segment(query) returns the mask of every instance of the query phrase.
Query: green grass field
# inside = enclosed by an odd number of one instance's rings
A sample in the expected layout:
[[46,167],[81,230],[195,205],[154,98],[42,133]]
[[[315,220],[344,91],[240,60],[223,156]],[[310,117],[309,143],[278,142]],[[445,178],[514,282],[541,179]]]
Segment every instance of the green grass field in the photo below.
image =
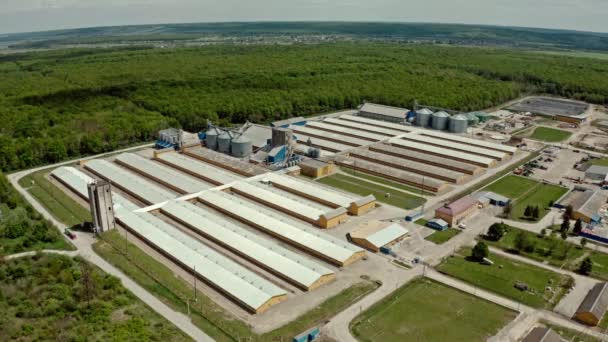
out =
[[[382,186],[342,174],[336,174],[319,179],[316,181],[324,184],[363,196],[366,196],[370,194],[374,195],[378,201],[407,210],[421,206],[426,200],[426,199],[407,193]],[[385,193],[390,193],[390,197],[385,197]]]
[[593,159],[588,162],[589,164],[594,165],[604,166],[608,166],[608,158],[602,158],[598,159]]
[[19,180],[19,184],[23,187],[55,217],[59,221],[69,226],[72,226],[86,221],[90,221],[91,217],[89,211],[60,189],[49,181],[46,177],[53,170],[43,170],[24,177]]
[[556,129],[545,127],[537,127],[534,131],[529,137],[529,138],[541,141],[548,142],[560,142],[569,138],[573,134],[570,132]]
[[457,235],[462,232],[459,229],[451,228],[448,229],[443,231],[437,231],[430,235],[425,238],[425,240],[432,242],[436,244],[442,244],[448,241],[453,237]]
[[435,196],[435,194],[431,192],[423,191],[420,189],[414,187],[408,186],[404,184],[380,177],[368,174],[360,171],[356,171],[350,168],[341,166],[339,169],[345,173],[377,183],[382,184],[405,191],[412,192],[415,194],[420,194],[428,196]]
[[540,211],[538,220],[542,219],[549,210],[549,205],[552,201],[556,201],[567,192],[566,188],[550,184],[545,184],[533,179],[514,175],[508,175],[484,188],[483,190],[490,191],[497,193],[512,199],[513,203],[511,218],[518,220],[537,221],[531,218],[524,218],[525,208],[529,205],[534,206],[538,206]]
[[[536,308],[552,309],[566,293],[566,288],[574,281],[571,277],[563,275],[531,265],[522,263],[517,261],[490,253],[490,258],[495,264],[490,266],[469,260],[471,249],[466,247],[452,257],[447,259],[437,267],[438,270],[479,287]],[[529,291],[520,291],[514,287],[517,281],[527,284],[530,289]],[[545,290],[548,285],[555,290],[555,294]]]
[[350,325],[353,334],[359,341],[384,341],[388,342],[417,341],[484,341],[495,334],[504,326],[516,317],[516,313],[500,306],[475,297],[463,292],[425,278],[421,278],[410,282],[398,289],[386,298],[355,318]]
[[[235,318],[201,292],[197,292],[198,303],[191,305],[191,318],[194,323],[217,341],[234,341],[245,338],[249,341],[288,341],[295,335],[328,319],[376,289],[379,285],[374,282],[362,280],[323,302],[319,306],[277,329],[261,335],[256,335],[248,325]],[[187,313],[186,299],[193,297],[193,288],[187,282],[175,276],[171,270],[133,244],[125,242],[124,238],[118,231],[114,230],[104,233],[103,239],[93,245],[95,252],[122,271],[141,286],[175,310]],[[124,251],[127,244],[128,260],[125,256]]]

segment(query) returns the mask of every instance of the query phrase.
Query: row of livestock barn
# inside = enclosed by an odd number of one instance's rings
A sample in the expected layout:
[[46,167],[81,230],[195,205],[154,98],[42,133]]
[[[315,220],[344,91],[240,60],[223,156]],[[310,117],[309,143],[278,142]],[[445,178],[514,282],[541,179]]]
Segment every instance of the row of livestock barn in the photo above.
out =
[[514,147],[449,133],[361,116],[350,113],[315,121],[310,120],[302,124],[294,124],[287,126],[292,130],[297,143],[303,151],[307,147],[313,147],[321,150],[322,155],[334,160],[338,165],[373,175],[389,179],[430,192],[441,193],[447,191],[451,184],[456,185],[465,183],[473,177],[511,158],[518,149]]
[[82,199],[83,204],[89,199],[88,184],[102,179],[112,184],[113,215],[117,224],[165,257],[167,261],[192,274],[225,297],[252,313],[261,313],[301,292],[312,291],[333,281],[339,276],[339,271],[364,257],[365,250],[321,231],[338,226],[354,215],[362,215],[375,207],[375,198],[356,196],[288,175],[269,172],[265,169],[219,153],[198,147],[192,147],[179,152],[156,152],[152,155],[125,153],[106,159],[96,159],[83,162],[78,166],[65,166],[54,170],[51,175],[56,181]]

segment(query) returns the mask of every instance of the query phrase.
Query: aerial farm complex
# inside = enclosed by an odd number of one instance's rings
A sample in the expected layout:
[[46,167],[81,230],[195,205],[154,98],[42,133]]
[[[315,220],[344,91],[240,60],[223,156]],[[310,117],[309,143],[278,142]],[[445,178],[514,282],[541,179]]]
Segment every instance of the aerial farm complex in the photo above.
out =
[[[459,250],[482,236],[491,224],[508,220],[510,226],[523,221],[529,226],[556,218],[567,209],[571,219],[585,223],[579,234],[600,243],[608,240],[602,219],[606,214],[608,168],[598,165],[580,169],[593,155],[574,165],[566,166],[576,152],[535,140],[535,127],[526,116],[543,115],[552,100],[531,99],[493,113],[478,112],[462,113],[433,107],[408,109],[365,103],[356,109],[306,118],[297,117],[262,125],[249,123],[233,127],[220,127],[209,123],[207,130],[191,133],[176,129],[162,130],[153,148],[141,148],[54,168],[48,179],[91,213],[95,234],[117,231],[150,256],[205,293],[214,302],[261,334],[303,315],[364,279],[398,285],[420,263],[433,266],[443,263],[444,273],[450,275],[449,263],[458,261]],[[605,285],[585,284],[587,290],[565,295],[580,311],[567,313],[569,320],[598,326],[606,309]],[[552,125],[578,125],[587,122],[586,108],[573,103],[549,119]],[[534,342],[555,333],[552,329],[536,325],[524,330]],[[370,316],[352,326],[353,332],[364,336],[374,318]],[[320,322],[296,337],[293,341],[307,341],[316,337]],[[561,298],[551,284],[543,298]],[[538,114],[520,112],[538,106]],[[483,259],[486,266],[495,264],[491,257]],[[528,288],[518,278],[515,288]],[[441,276],[426,275],[439,282]]]

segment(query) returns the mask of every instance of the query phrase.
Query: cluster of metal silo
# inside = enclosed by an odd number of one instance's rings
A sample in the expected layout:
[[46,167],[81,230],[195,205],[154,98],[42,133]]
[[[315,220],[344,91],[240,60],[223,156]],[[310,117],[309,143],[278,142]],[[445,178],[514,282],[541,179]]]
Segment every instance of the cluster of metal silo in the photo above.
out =
[[423,109],[416,111],[416,126],[422,127],[426,127],[430,126],[431,121],[431,117],[433,113],[433,112],[426,108],[423,108]]
[[475,113],[470,112],[472,113],[469,113],[465,114],[468,120],[468,125],[470,126],[474,126],[478,124],[479,123],[479,119],[475,114]]
[[448,122],[450,117],[449,114],[443,111],[440,111],[433,114],[432,115],[432,128],[436,130],[446,130],[448,127]]
[[451,117],[449,123],[449,131],[455,133],[466,133],[468,125],[468,119],[465,115],[459,114]]
[[219,133],[217,129],[213,127],[210,127],[205,134],[206,144],[208,148],[213,150],[217,150],[218,145],[217,140]]
[[252,152],[253,148],[252,146],[252,142],[247,136],[241,135],[231,141],[231,152],[234,157],[241,158],[249,156]]

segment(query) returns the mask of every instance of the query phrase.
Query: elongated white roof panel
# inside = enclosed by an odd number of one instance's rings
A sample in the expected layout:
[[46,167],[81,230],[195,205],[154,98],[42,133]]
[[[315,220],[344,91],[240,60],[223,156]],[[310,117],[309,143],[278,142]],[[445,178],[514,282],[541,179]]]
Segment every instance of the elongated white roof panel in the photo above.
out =
[[302,134],[306,135],[310,137],[314,137],[332,141],[337,142],[348,145],[357,146],[367,145],[373,142],[366,140],[357,138],[329,132],[312,128],[313,127],[292,125],[288,128],[295,132],[295,135]]
[[427,153],[410,150],[397,147],[385,144],[379,144],[370,146],[370,150],[390,155],[394,155],[406,160],[414,160],[425,163],[435,165],[439,165],[450,169],[454,169],[471,174],[473,174],[480,170],[480,167],[467,163],[445,158]]
[[157,156],[157,159],[173,166],[181,170],[200,177],[218,185],[223,185],[242,179],[243,177],[226,170],[220,168],[184,155],[176,153],[162,153]]
[[516,147],[500,144],[490,142],[476,139],[469,138],[457,135],[428,130],[421,130],[420,133],[421,134],[442,139],[447,140],[459,142],[466,144],[489,148],[492,149],[512,154],[518,151]]
[[459,159],[464,160],[471,162],[486,165],[484,166],[488,167],[494,164],[494,160],[489,158],[448,149],[434,146],[411,141],[404,140],[399,138],[394,138],[388,141],[390,144],[406,148],[410,148],[415,149],[421,151],[433,153],[445,156],[447,157],[452,156]]
[[349,208],[351,204],[359,199],[354,196],[350,196],[333,191],[312,183],[301,180],[291,176],[281,175],[273,173],[268,175],[269,182],[279,185],[283,188],[293,189],[298,192],[308,194],[312,197],[321,198],[339,207]]
[[405,132],[382,127],[378,127],[367,124],[359,123],[346,120],[332,118],[328,118],[322,121],[334,125],[345,126],[352,129],[367,131],[377,134],[380,134],[384,136],[391,136],[389,137],[400,135]]
[[297,141],[303,144],[307,144],[308,140],[310,139],[312,146],[318,148],[329,151],[334,152],[339,152],[353,148],[353,146],[343,144],[310,136],[296,132],[294,135]]
[[374,126],[387,128],[393,130],[400,131],[403,133],[401,134],[411,132],[417,130],[417,129],[410,126],[405,126],[400,124],[383,121],[352,115],[347,114],[345,115],[341,115],[339,118],[343,120],[365,124]]
[[497,151],[463,144],[451,141],[448,141],[431,137],[425,135],[417,134],[409,134],[401,137],[403,139],[412,140],[423,143],[431,144],[449,149],[454,150],[472,153],[499,160],[503,160],[506,156],[504,152]]
[[[79,193],[83,198],[88,199],[89,197],[87,185],[95,181],[95,180],[81,171],[73,167],[61,167],[52,171],[52,175],[59,179],[66,184]],[[112,199],[115,207],[118,205],[128,210],[135,210],[139,208],[136,204],[128,200],[122,196],[112,191]]]
[[141,177],[105,160],[100,160],[97,159],[86,162],[85,168],[116,185],[147,204],[157,204],[175,198],[176,196],[151,182],[146,180]]
[[384,105],[371,103],[365,103],[359,107],[359,112],[365,112],[372,113],[381,115],[405,119],[405,117],[409,109],[402,108]]
[[237,182],[232,184],[231,188],[239,193],[241,193],[247,197],[258,199],[263,203],[268,203],[272,206],[284,209],[286,211],[296,213],[313,221],[317,221],[324,212],[313,207],[309,206],[302,202],[286,197],[280,195],[249,183],[243,182]]
[[136,154],[130,153],[124,153],[116,156],[116,161],[144,175],[152,178],[184,194],[193,193],[201,191],[213,187],[210,185],[202,182],[191,177],[177,172],[169,167]]
[[306,288],[310,287],[324,275],[334,274],[334,272],[318,264],[304,258],[288,250],[270,239],[262,238],[243,228],[226,221],[222,217],[210,213],[206,210],[188,202],[171,202],[162,208],[163,212],[223,245],[270,270]]
[[241,302],[255,311],[274,297],[286,295],[286,291],[201,243],[183,232],[148,213],[136,213],[120,210],[116,213],[118,219],[141,237],[162,250],[184,265],[196,270],[196,273],[227,294]]
[[82,172],[73,167],[67,167],[63,166],[65,167],[60,167],[52,171],[51,174],[55,177],[60,180],[71,188],[84,198],[88,198],[88,190],[87,185],[95,181],[94,179]]
[[358,129],[348,128],[324,122],[313,121],[309,121],[306,126],[322,130],[334,132],[341,134],[348,135],[352,135],[359,138],[368,140],[373,141],[380,141],[388,139],[388,137],[384,135],[363,131]]
[[354,249],[347,244],[321,232],[312,232],[298,228],[275,217],[261,213],[255,206],[249,202],[244,201],[232,195],[219,191],[210,190],[202,193],[199,197],[203,202],[216,208],[228,212],[233,216],[238,217],[254,226],[291,243],[301,248],[314,251],[315,254],[319,255],[338,263],[342,263],[346,262],[358,252],[364,250],[360,249]]
[[375,246],[381,247],[407,234],[408,234],[408,230],[400,225],[398,224],[393,224],[389,226],[374,233],[367,237],[367,240]]

